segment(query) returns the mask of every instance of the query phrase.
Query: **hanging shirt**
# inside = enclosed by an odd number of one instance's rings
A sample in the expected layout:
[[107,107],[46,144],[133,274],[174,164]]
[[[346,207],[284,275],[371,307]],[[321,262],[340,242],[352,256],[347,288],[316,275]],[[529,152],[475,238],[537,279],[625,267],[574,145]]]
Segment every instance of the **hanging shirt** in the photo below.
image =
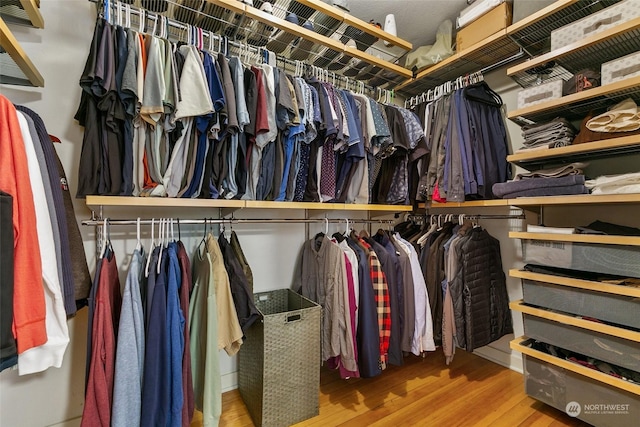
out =
[[194,285],[189,308],[190,334],[190,348],[193,382],[194,401],[195,407],[203,413],[203,426],[217,426],[220,418],[222,405],[221,400],[222,391],[219,362],[218,337],[218,315],[215,286],[210,255],[207,250],[208,243],[199,247],[194,257],[193,268],[193,279]]
[[141,417],[141,427],[150,426],[167,425],[170,413],[171,391],[171,375],[168,350],[169,348],[167,322],[167,271],[168,255],[167,250],[162,249],[158,262],[160,266],[155,282],[150,306],[147,306],[147,310],[150,314],[146,337],[145,360],[145,374],[143,380],[143,387]]
[[207,250],[211,260],[213,276],[213,281],[215,285],[218,318],[217,322],[218,328],[218,349],[224,349],[230,357],[239,351],[242,342],[243,333],[238,318],[231,292],[228,274],[225,268],[222,254],[219,245],[213,235],[209,234],[206,241]]
[[98,426],[109,427],[111,422],[112,397],[114,382],[115,356],[115,332],[118,327],[119,315],[119,310],[121,303],[120,286],[115,254],[112,253],[102,259],[100,277],[96,297],[96,306],[92,326],[92,355],[89,372],[81,425],[89,427]]
[[183,398],[184,402],[182,410],[182,427],[189,427],[193,418],[194,408],[194,399],[192,379],[192,373],[190,343],[189,297],[191,293],[192,282],[190,261],[185,248],[181,241],[178,241],[178,247],[177,254],[181,272],[181,282],[179,291],[180,307],[183,315],[185,319],[183,331],[184,337],[184,352],[182,358]]
[[113,397],[112,418],[111,422],[113,427],[136,425],[140,424],[142,385],[144,370],[145,339],[144,332],[144,317],[140,289],[143,285],[144,269],[146,258],[144,251],[136,249],[133,254],[122,297],[122,305],[117,340],[115,364]]
[[182,425],[182,411],[184,402],[182,368],[184,348],[184,335],[185,319],[180,307],[179,292],[179,288],[181,284],[181,273],[177,251],[178,247],[176,242],[170,242],[166,250],[168,258],[167,265],[166,297],[167,299],[166,320],[167,324],[167,345],[168,363],[170,375],[169,381],[170,391],[170,405],[168,419],[168,424],[172,426],[178,426]]

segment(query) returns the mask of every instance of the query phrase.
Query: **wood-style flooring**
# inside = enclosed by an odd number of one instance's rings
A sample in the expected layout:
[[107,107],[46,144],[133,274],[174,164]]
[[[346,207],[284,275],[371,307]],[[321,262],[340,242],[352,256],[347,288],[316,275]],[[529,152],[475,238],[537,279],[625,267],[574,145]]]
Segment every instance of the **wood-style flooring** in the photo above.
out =
[[[405,358],[405,365],[401,367],[390,367],[377,378],[341,380],[338,373],[323,368],[321,372],[320,403],[320,415],[295,425],[296,427],[369,426],[443,426],[447,427],[460,426],[586,426],[588,425],[525,395],[522,375],[478,356],[459,350],[450,366],[446,366],[440,352],[433,353],[425,358],[411,357]],[[238,391],[223,393],[221,427],[251,427],[253,423]],[[192,427],[201,425],[201,414],[196,412]]]

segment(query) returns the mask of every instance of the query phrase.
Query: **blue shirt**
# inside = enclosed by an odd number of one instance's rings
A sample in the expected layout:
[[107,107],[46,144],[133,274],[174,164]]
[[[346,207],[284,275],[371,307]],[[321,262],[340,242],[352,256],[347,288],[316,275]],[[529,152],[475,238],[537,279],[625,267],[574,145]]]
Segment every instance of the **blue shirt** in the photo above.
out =
[[180,426],[182,422],[182,408],[184,400],[183,392],[182,361],[184,350],[184,338],[185,318],[180,307],[179,294],[179,289],[181,282],[181,271],[177,253],[177,243],[171,242],[166,250],[168,256],[167,287],[167,297],[166,318],[167,330],[168,334],[167,345],[168,365],[170,373],[170,414],[167,420],[167,426]]

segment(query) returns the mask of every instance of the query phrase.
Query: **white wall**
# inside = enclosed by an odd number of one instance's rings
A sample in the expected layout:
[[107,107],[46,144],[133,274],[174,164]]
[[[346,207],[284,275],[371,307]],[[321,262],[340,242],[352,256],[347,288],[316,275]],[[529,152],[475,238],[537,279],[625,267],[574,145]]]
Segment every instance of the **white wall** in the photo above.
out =
[[[42,1],[41,10],[47,26],[42,30],[12,26],[12,30],[45,79],[45,89],[0,86],[0,92],[15,103],[24,105],[38,112],[46,123],[48,132],[64,141],[55,146],[67,173],[73,195],[77,186],[77,170],[82,142],[82,130],[73,118],[80,96],[78,81],[86,59],[96,16],[95,5],[86,0]],[[49,370],[41,374],[19,377],[16,371],[10,370],[0,373],[0,426],[41,426],[54,425],[73,420],[69,425],[76,425],[83,406],[87,319],[86,310],[81,310],[75,318],[69,321],[71,340],[62,368]],[[234,225],[253,271],[256,291],[276,289],[290,286],[294,262],[301,244],[306,237],[323,229],[324,225],[288,224],[257,225],[243,224]],[[500,240],[504,270],[522,266],[519,242],[508,239],[508,230],[522,230],[523,222],[519,220],[489,220],[480,222],[494,236]],[[185,218],[217,217],[220,212],[201,209],[185,210],[105,209],[104,216],[133,218],[163,215]],[[135,228],[113,228],[111,236],[123,281],[135,243]],[[521,370],[520,354],[511,354],[508,346],[511,336],[476,351],[477,353],[517,370]],[[507,77],[503,68],[485,77],[490,85],[503,96],[507,111],[515,108],[516,85]],[[251,210],[234,212],[237,218],[304,218],[304,211]],[[236,360],[222,355],[223,388],[230,389],[236,386]],[[91,272],[95,265],[94,229],[81,226],[85,244],[85,252]],[[187,248],[193,248],[202,238],[202,226],[183,226],[181,232]],[[507,278],[508,294],[512,300],[521,298],[520,281]],[[507,121],[513,149],[520,147],[522,141],[518,127]],[[451,211],[463,213],[509,213],[510,207]],[[75,204],[78,221],[89,218],[91,213],[80,199]],[[514,313],[515,336],[523,334],[521,316]],[[527,222],[537,222],[536,216],[528,212]],[[365,217],[365,213],[349,213],[350,218]],[[149,231],[147,226],[143,231],[144,242],[148,242]],[[328,217],[343,217],[348,214],[333,212]],[[324,216],[324,212],[309,212],[310,216]],[[339,228],[331,225],[331,233]]]

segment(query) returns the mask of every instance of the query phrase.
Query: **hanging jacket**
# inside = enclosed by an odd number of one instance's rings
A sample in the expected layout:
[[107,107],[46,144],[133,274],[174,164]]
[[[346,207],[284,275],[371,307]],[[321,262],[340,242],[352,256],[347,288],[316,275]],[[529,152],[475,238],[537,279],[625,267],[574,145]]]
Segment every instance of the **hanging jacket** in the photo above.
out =
[[[459,341],[459,345],[469,351],[488,344],[513,331],[505,276],[502,266],[499,241],[491,236],[485,229],[475,228],[470,231],[467,239],[460,243],[458,252],[459,262],[456,277],[462,280],[462,307],[454,300],[455,322],[459,338],[462,326],[464,338],[464,343]],[[454,285],[452,284],[451,292],[453,297]]]

